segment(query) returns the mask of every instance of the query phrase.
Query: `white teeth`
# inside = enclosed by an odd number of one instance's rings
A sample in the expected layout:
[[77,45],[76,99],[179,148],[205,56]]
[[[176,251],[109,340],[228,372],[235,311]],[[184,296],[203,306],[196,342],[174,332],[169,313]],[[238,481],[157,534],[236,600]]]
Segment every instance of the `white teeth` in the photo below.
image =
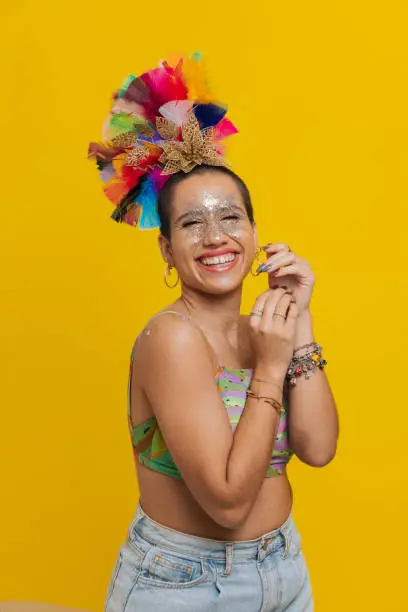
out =
[[216,265],[223,264],[231,262],[235,260],[237,254],[235,253],[229,253],[224,255],[212,257],[205,257],[201,258],[201,262],[206,265]]

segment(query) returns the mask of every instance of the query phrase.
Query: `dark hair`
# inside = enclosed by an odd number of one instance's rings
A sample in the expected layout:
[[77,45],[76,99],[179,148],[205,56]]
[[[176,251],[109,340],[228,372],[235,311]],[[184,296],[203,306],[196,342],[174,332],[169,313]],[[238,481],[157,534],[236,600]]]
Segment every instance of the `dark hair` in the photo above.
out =
[[158,212],[160,220],[160,230],[162,235],[170,241],[170,214],[173,188],[182,181],[195,174],[198,175],[211,172],[219,172],[230,176],[235,182],[242,196],[247,214],[250,222],[254,225],[254,217],[250,194],[246,185],[243,180],[230,169],[222,166],[214,166],[203,165],[195,167],[190,173],[179,172],[171,176],[159,193],[158,202]]

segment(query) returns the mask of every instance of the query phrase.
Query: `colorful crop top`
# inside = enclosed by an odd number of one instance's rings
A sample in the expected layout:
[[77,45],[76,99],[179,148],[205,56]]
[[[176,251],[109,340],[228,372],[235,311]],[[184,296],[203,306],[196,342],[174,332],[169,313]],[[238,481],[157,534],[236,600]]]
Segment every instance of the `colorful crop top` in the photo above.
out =
[[[169,452],[155,416],[137,425],[133,425],[131,417],[131,388],[133,357],[132,351],[129,380],[128,397],[128,420],[135,460],[146,467],[175,478],[182,478],[180,473]],[[253,369],[233,369],[220,365],[215,377],[216,383],[226,410],[233,433],[238,425],[246,403],[247,391],[250,385],[253,372]],[[288,445],[287,410],[287,395],[284,391],[283,402],[284,410],[281,415],[276,437],[276,442],[267,471],[266,477],[278,476],[284,474],[286,466],[293,454]],[[179,315],[188,320],[188,317],[176,311],[162,311],[154,317],[169,313]]]

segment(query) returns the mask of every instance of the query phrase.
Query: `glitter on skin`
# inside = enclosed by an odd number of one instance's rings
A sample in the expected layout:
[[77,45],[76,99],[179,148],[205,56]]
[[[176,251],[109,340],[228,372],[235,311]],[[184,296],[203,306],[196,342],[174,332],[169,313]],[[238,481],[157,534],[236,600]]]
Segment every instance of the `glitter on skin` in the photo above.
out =
[[[215,239],[219,240],[223,234],[235,239],[239,239],[239,229],[243,222],[247,221],[245,212],[236,204],[232,201],[217,197],[208,192],[204,192],[202,198],[201,206],[191,210],[180,218],[177,223],[180,229],[188,230],[194,243],[197,244],[205,239],[209,234]],[[185,219],[182,223],[181,219]]]

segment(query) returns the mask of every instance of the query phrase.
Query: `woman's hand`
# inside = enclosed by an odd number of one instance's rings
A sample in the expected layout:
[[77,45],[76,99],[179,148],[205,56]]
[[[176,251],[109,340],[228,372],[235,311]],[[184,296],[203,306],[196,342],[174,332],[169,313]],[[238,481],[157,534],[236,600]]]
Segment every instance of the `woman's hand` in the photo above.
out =
[[298,313],[296,302],[291,291],[278,288],[269,290],[259,295],[250,314],[249,327],[250,338],[255,354],[256,368],[281,381],[285,376],[293,354]]
[[299,316],[309,308],[315,281],[315,276],[308,261],[297,256],[290,250],[289,246],[283,243],[269,244],[261,248],[266,252],[268,257],[264,263],[258,268],[258,272],[268,272],[269,287],[280,286],[284,286],[292,290],[296,300]]

